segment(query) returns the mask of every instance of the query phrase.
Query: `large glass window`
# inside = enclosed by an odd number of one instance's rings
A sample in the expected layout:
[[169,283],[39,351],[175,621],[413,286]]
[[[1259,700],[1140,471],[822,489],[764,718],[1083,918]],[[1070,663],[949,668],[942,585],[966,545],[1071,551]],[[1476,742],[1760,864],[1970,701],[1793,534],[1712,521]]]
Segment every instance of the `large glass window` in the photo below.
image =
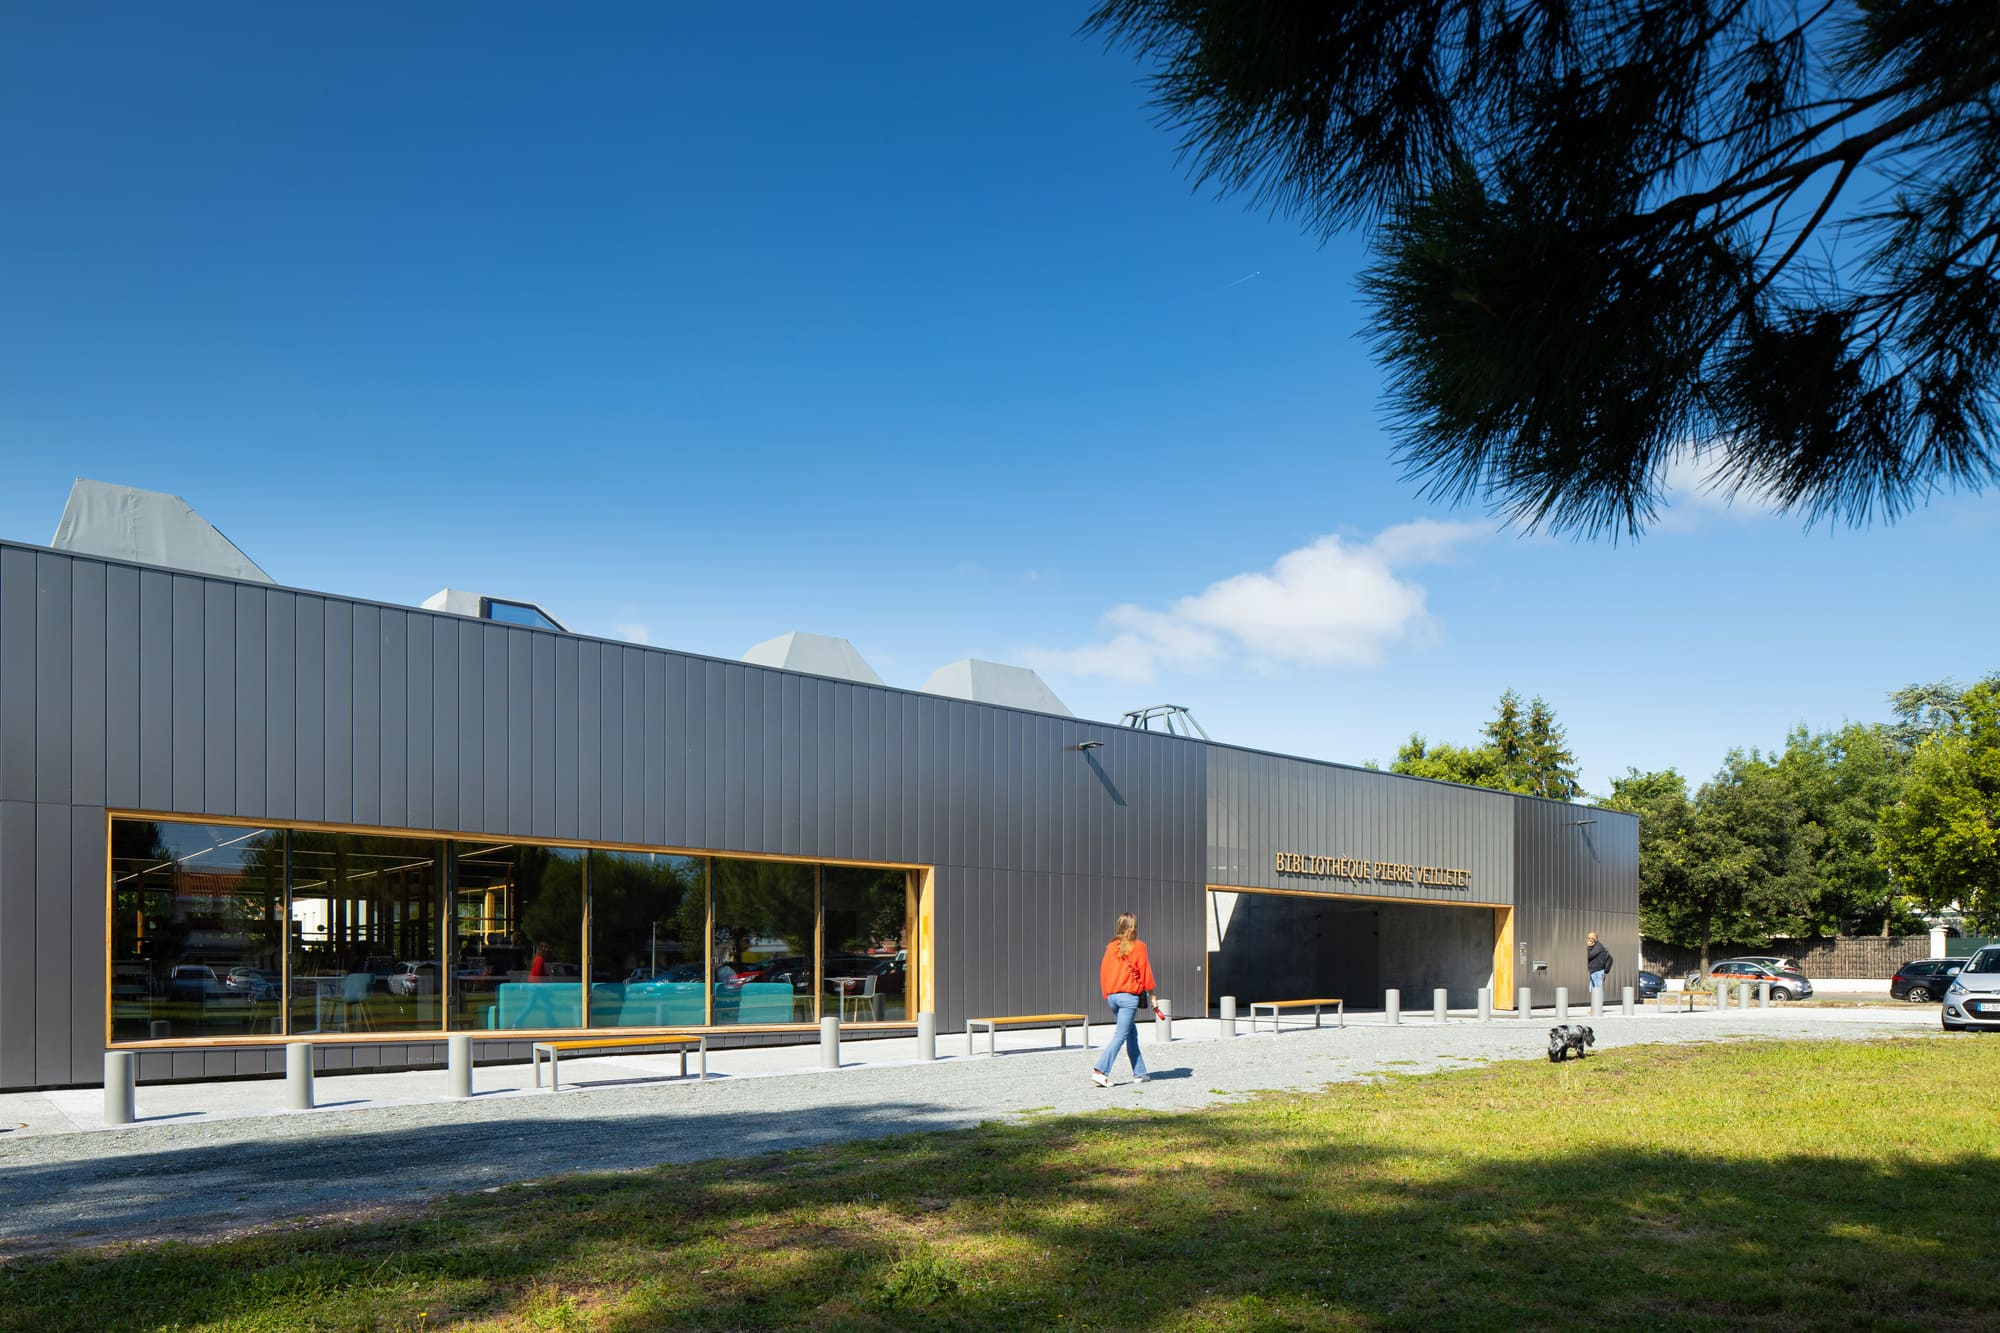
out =
[[491,1031],[806,1024],[836,1012],[847,1022],[903,1022],[915,1014],[914,882],[906,871],[664,853],[569,849],[494,840],[469,841],[189,823],[119,816],[111,827],[110,998],[113,1041]]
[[592,851],[589,856],[591,973],[590,1022],[593,1027],[661,1027],[698,1026],[707,1023],[706,938],[707,924],[707,858],[664,854]]
[[113,1041],[276,1034],[282,1031],[280,1002],[283,937],[284,834],[278,830],[116,818],[111,827],[111,1008]]
[[298,830],[291,836],[291,1031],[295,1033],[436,1031],[442,1027],[441,960],[444,842],[430,840]]
[[812,865],[727,858],[713,858],[712,1022],[716,1024],[776,1024],[813,1021],[817,1015],[813,965],[816,952],[816,868]]
[[836,1004],[844,1021],[904,1021],[912,1011],[908,1001],[909,954],[905,946],[910,937],[909,922],[912,912],[912,889],[907,871],[829,866],[822,869],[821,886],[824,951],[822,1002],[827,1013],[834,1013]]
[[579,850],[495,842],[455,844],[453,935],[453,1029],[521,1029],[583,1027],[582,951],[585,853]]

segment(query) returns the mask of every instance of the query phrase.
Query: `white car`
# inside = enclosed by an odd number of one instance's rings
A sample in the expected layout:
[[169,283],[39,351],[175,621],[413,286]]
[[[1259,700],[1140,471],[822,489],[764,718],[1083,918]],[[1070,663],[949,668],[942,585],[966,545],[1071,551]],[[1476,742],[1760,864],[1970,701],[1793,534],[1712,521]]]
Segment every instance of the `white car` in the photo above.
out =
[[411,997],[426,993],[434,995],[439,993],[440,964],[435,961],[414,961],[400,964],[401,970],[390,975],[386,984],[390,993],[404,997]]
[[2000,1030],[2000,946],[1989,945],[1978,950],[1946,989],[1943,998],[1941,1019],[1944,1029],[1952,1031],[1977,1030]]

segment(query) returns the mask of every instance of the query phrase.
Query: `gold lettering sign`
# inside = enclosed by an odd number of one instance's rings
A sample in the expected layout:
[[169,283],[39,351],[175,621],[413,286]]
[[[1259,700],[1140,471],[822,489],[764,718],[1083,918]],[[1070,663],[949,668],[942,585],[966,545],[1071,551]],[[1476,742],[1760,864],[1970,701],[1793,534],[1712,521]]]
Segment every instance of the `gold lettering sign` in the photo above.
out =
[[1470,887],[1471,873],[1470,869],[1353,859],[1287,852],[1277,852],[1274,867],[1276,874],[1351,881],[1368,881],[1386,884],[1402,884],[1432,888],[1465,889]]

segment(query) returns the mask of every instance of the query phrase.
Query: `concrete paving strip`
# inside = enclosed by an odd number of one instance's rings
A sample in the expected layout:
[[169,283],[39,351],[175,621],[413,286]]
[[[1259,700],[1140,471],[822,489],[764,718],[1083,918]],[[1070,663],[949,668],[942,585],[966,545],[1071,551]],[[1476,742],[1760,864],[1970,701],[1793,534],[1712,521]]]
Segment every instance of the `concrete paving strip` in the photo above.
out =
[[[535,1091],[526,1064],[479,1066],[471,1101],[448,1100],[443,1070],[320,1077],[313,1112],[285,1112],[282,1079],[141,1086],[137,1126],[104,1127],[100,1089],[0,1095],[0,1123],[27,1126],[0,1134],[0,1256],[116,1241],[207,1236],[267,1224],[340,1215],[573,1171],[622,1170],[900,1133],[949,1129],[1037,1113],[1083,1113],[1107,1107],[1192,1110],[1268,1090],[1305,1089],[1379,1075],[1423,1073],[1504,1059],[1546,1059],[1547,1011],[1530,1020],[1459,1018],[1439,1026],[1426,1014],[1390,1027],[1380,1015],[1350,1015],[1348,1028],[1301,1028],[1224,1040],[1215,1021],[1177,1021],[1170,1046],[1141,1031],[1153,1080],[1131,1083],[1120,1058],[1117,1088],[1096,1088],[1080,1049],[1055,1050],[1052,1033],[1003,1033],[999,1057],[965,1056],[962,1037],[939,1038],[948,1058],[921,1063],[913,1039],[845,1043],[839,1071],[819,1069],[817,1045],[712,1051],[708,1083],[680,1079],[677,1054],[564,1059],[562,1092]],[[1861,1039],[1938,1034],[1934,1006],[1909,1009],[1783,1009],[1590,1018],[1600,1050],[1620,1045],[1752,1038]]]

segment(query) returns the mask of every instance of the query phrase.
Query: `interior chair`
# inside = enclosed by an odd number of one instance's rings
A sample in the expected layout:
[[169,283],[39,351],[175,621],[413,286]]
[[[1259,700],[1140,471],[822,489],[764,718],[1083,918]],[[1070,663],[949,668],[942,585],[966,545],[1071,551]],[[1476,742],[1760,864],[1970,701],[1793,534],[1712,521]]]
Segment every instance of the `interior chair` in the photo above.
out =
[[353,1019],[358,1009],[359,1027],[372,1031],[373,1027],[367,1004],[375,983],[374,974],[363,970],[346,973],[341,979],[339,1006],[341,1026],[347,1030],[355,1026]]

